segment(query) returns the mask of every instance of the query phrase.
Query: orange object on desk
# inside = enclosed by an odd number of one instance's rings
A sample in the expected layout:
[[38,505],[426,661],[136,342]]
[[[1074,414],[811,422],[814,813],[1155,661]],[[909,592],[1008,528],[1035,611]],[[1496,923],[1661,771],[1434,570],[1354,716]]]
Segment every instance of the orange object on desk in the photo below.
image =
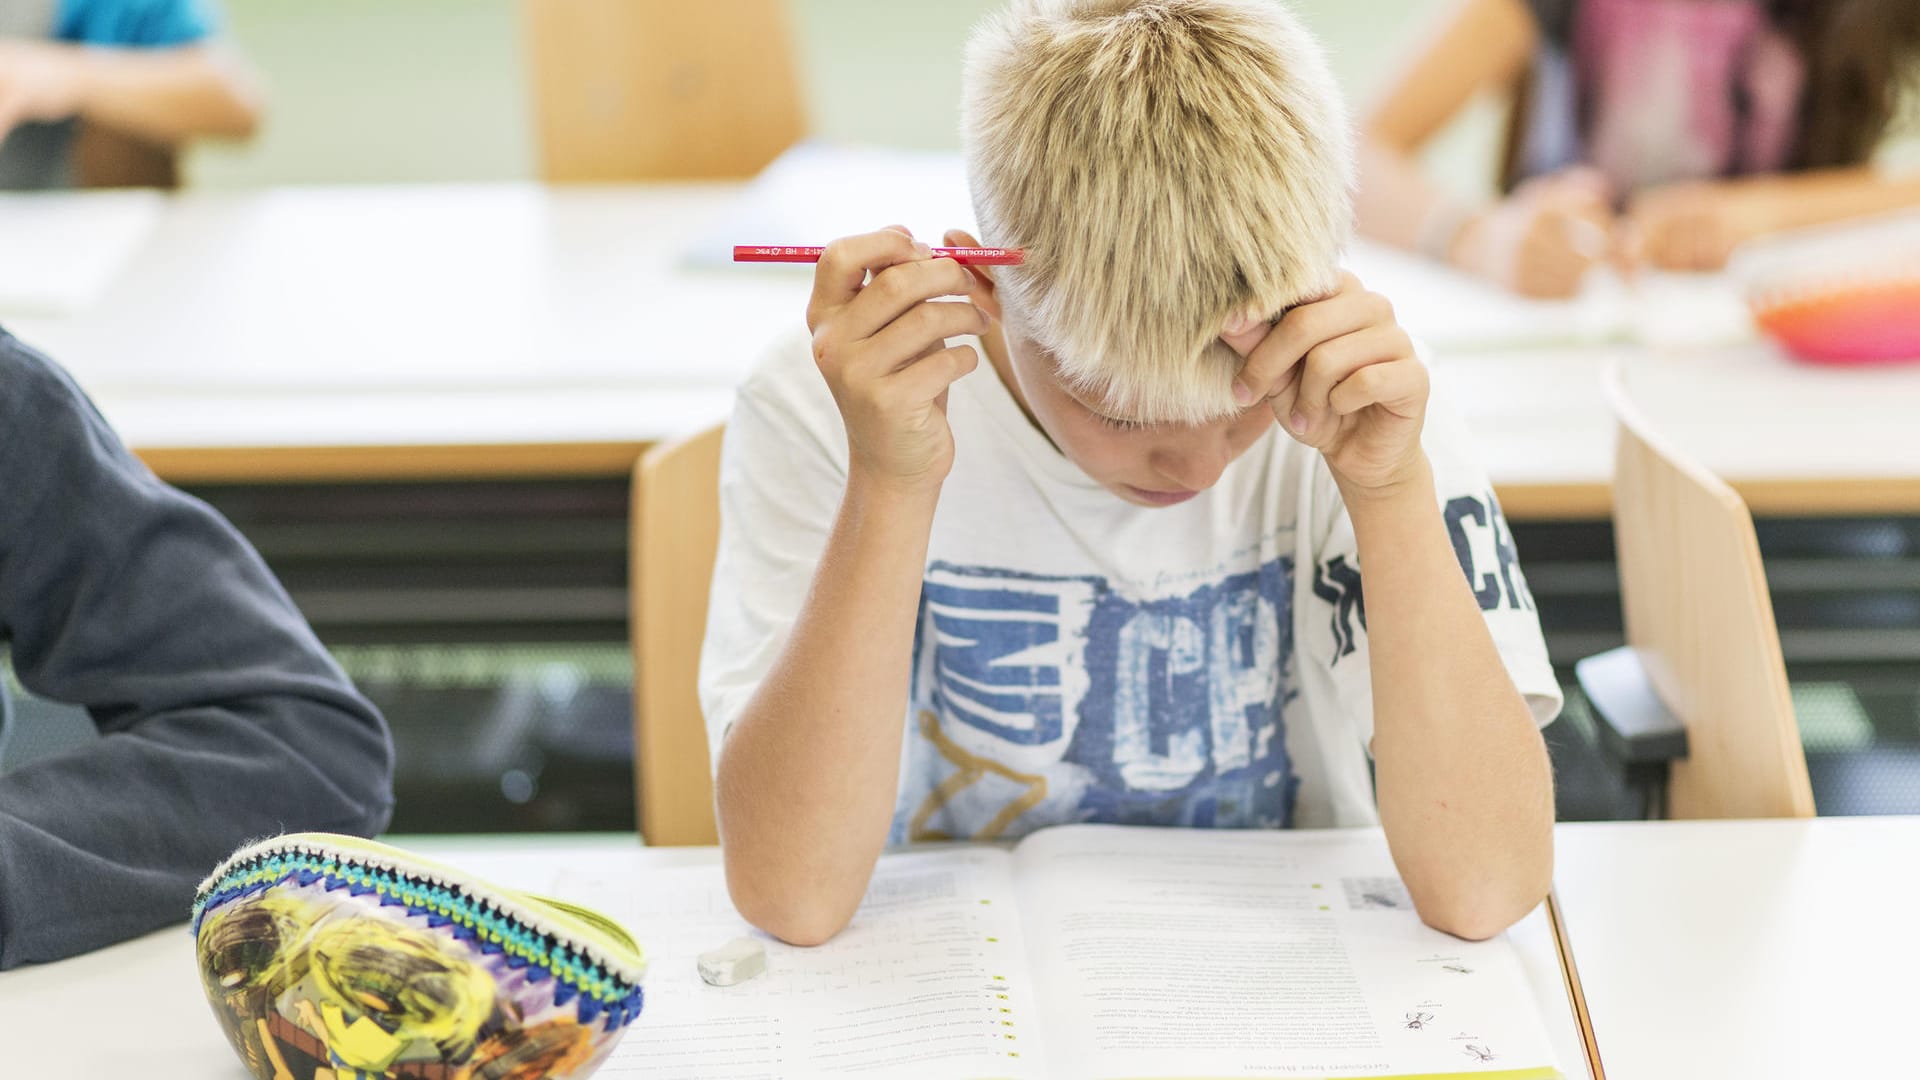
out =
[[1858,283],[1830,288],[1813,287],[1804,292],[1750,299],[1757,324],[1801,360],[1826,364],[1859,364],[1920,361],[1920,274],[1906,279]]

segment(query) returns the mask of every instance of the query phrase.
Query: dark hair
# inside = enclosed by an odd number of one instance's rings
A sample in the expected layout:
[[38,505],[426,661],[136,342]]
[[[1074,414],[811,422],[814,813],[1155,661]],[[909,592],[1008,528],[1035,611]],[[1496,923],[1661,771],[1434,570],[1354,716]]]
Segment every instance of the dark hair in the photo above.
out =
[[1807,82],[1800,105],[1798,141],[1789,159],[1789,168],[1804,169],[1858,164],[1869,159],[1900,110],[1904,95],[1913,91],[1920,62],[1920,3],[1915,0],[1768,0],[1768,11],[1775,25],[1796,44],[1806,64]]

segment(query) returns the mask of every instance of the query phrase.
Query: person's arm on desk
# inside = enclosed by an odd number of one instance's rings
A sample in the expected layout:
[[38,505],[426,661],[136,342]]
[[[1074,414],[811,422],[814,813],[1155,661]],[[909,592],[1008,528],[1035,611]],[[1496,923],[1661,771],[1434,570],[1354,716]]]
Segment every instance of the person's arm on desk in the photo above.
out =
[[75,955],[185,918],[198,880],[244,840],[287,831],[318,830],[372,835],[390,814],[392,754],[383,719],[334,665],[264,563],[232,526],[203,504],[163,484],[128,452],[66,373],[0,331],[0,568],[0,631],[22,685],[47,698],[86,705],[104,739],[0,775],[0,968]]
[[717,812],[731,897],[746,920],[796,945],[823,943],[851,920],[884,846],[897,790],[915,625],[933,514],[955,450],[944,412],[945,389],[979,362],[971,346],[945,348],[942,339],[984,331],[986,317],[970,302],[935,300],[969,291],[970,274],[950,260],[934,260],[902,232],[882,231],[835,242],[820,263],[808,316],[816,358],[845,422],[850,461],[844,495],[809,591],[780,655],[722,743],[716,777]]
[[1920,206],[1920,176],[1895,177],[1871,165],[1748,178],[1679,183],[1649,189],[1634,198],[1625,220],[1625,253],[1631,261],[1671,270],[1716,270],[1723,267],[1738,245],[1774,232],[1821,225]]
[[1554,807],[1548,754],[1526,699],[1516,686],[1454,550],[1436,495],[1435,468],[1421,441],[1430,396],[1427,370],[1386,302],[1347,273],[1334,296],[1292,308],[1270,329],[1264,319],[1230,325],[1223,339],[1247,360],[1235,383],[1238,401],[1266,401],[1293,439],[1321,453],[1350,519],[1363,585],[1378,809],[1394,861],[1424,922],[1469,940],[1494,936],[1522,917],[1545,897],[1551,880]]
[[74,117],[155,144],[172,145],[200,136],[247,138],[255,132],[262,112],[256,81],[237,56],[215,45],[200,45],[148,50],[0,39],[0,138],[24,121],[55,122]]

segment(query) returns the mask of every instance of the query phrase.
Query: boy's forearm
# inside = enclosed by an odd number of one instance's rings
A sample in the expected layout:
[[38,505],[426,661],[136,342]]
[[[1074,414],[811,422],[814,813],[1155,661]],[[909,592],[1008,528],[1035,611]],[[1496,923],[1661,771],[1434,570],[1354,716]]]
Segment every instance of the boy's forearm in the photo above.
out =
[[157,143],[172,144],[199,136],[246,138],[256,130],[260,113],[259,96],[252,79],[236,59],[209,46],[159,50],[75,47],[75,55],[81,64],[79,114],[83,119]]
[[1553,806],[1550,764],[1530,711],[1508,674],[1447,538],[1424,459],[1419,476],[1392,495],[1348,498],[1364,578],[1375,717],[1374,751],[1380,813],[1395,860],[1425,920],[1440,928],[1470,939],[1492,936],[1520,917],[1545,895],[1551,879]]
[[735,904],[751,923],[799,945],[821,942],[843,927],[859,903],[888,832],[895,800],[918,602],[937,492],[906,492],[854,478],[850,482],[809,592],[782,654],[726,738],[718,766],[717,804],[729,884]]

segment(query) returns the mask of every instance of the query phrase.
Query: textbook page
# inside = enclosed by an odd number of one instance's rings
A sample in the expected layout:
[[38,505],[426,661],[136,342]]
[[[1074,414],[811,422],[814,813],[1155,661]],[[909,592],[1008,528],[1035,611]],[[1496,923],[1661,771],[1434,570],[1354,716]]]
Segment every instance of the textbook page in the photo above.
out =
[[[597,909],[623,924],[647,952],[643,1013],[596,1077],[618,1080],[775,1080],[827,1076],[914,1077],[918,1080],[1038,1079],[1044,1075],[1044,1052],[1014,899],[1010,854],[998,849],[958,848],[950,852],[906,853],[881,858],[864,902],[848,927],[822,948],[792,948],[755,931],[732,909],[720,865],[644,869],[637,873],[569,871],[552,885],[556,894]],[[767,944],[768,970],[754,979],[729,987],[707,986],[696,974],[697,955],[749,934]]]
[[1547,1032],[1513,948],[1505,937],[1470,944],[1421,925],[1379,833],[1371,831],[1247,832],[1069,826],[1035,832],[1015,848],[1015,873],[1055,1080],[1224,1077],[1351,1078],[1403,1075],[1559,1077]]

